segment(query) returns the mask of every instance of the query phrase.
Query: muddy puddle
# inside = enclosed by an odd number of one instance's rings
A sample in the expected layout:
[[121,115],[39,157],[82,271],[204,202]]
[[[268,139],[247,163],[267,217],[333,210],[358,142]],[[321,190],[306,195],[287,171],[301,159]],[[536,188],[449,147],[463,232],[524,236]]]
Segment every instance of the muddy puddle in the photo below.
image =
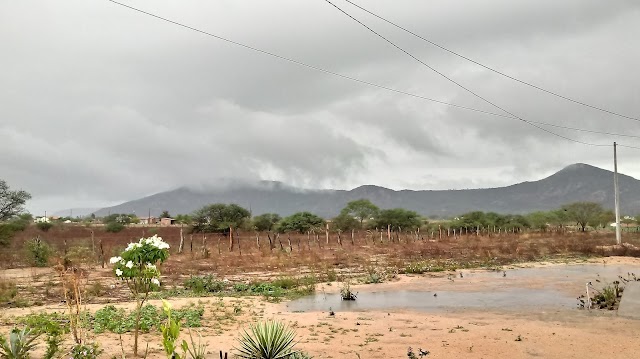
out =
[[359,293],[356,301],[342,301],[338,293],[325,293],[321,290],[314,295],[301,298],[285,304],[287,311],[294,312],[327,311],[331,309],[335,311],[398,310],[411,310],[433,312],[471,309],[476,310],[535,310],[572,309],[577,307],[576,297],[583,293],[587,282],[591,282],[597,288],[601,288],[606,283],[616,280],[621,276],[626,278],[629,273],[640,274],[640,265],[612,265],[586,264],[584,265],[556,265],[545,267],[508,269],[504,271],[464,270],[443,275],[437,278],[426,276],[415,276],[406,283],[388,283],[351,288]]

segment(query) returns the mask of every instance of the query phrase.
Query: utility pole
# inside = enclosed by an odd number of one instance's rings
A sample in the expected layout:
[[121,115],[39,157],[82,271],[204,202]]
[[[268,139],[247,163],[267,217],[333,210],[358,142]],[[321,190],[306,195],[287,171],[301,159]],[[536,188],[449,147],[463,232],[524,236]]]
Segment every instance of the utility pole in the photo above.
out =
[[617,245],[621,245],[621,229],[620,220],[619,197],[618,177],[617,162],[617,146],[616,142],[613,143],[614,155],[614,198],[615,206],[616,228],[616,241]]

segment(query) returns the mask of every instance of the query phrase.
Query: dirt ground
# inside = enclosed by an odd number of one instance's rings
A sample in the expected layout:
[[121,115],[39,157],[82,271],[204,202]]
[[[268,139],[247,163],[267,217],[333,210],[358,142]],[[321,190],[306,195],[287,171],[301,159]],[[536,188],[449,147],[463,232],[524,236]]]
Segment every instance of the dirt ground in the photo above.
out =
[[[205,307],[204,326],[197,330],[208,345],[208,357],[218,357],[218,351],[231,352],[242,329],[257,319],[279,319],[288,323],[297,331],[298,347],[317,358],[404,358],[410,346],[418,355],[418,348],[430,351],[428,358],[529,358],[533,357],[550,358],[636,358],[640,348],[640,321],[621,318],[613,311],[580,310],[572,308],[549,307],[514,309],[467,309],[431,312],[404,310],[371,310],[355,312],[337,312],[331,317],[328,312],[289,312],[286,303],[269,303],[258,297],[228,298],[205,297],[201,298],[179,298],[169,300],[174,307],[199,304]],[[447,272],[433,275],[398,276],[397,280],[379,284],[357,285],[352,288],[360,292],[407,290],[419,288],[440,288],[449,281]],[[102,334],[95,338],[105,350],[103,357],[121,356],[120,338],[113,334]],[[160,333],[142,334],[142,349],[148,344],[150,358],[163,358]],[[593,265],[608,265],[621,264],[640,271],[640,259],[624,257],[592,259]],[[457,282],[458,290],[469,291],[481,289],[487,286],[486,277],[469,275]],[[42,310],[65,310],[60,304],[37,307],[6,309],[0,315],[3,319]],[[541,285],[539,278],[526,278],[517,281],[518,286],[536,288]],[[544,286],[554,286],[567,281],[572,282],[571,278],[546,278]],[[584,278],[577,276],[575,287],[566,287],[567,292],[573,292],[584,286]],[[122,335],[125,351],[130,354],[132,334]],[[563,265],[547,263],[530,263],[522,267],[543,267]],[[329,293],[340,287],[335,283],[322,289]],[[89,304],[86,309],[94,311],[102,304]],[[509,279],[515,267],[505,267]],[[124,302],[117,306],[132,307],[134,303]],[[234,306],[242,309],[238,313],[232,315]],[[9,276],[13,273],[5,271],[1,276]],[[160,305],[159,300],[151,303]]]

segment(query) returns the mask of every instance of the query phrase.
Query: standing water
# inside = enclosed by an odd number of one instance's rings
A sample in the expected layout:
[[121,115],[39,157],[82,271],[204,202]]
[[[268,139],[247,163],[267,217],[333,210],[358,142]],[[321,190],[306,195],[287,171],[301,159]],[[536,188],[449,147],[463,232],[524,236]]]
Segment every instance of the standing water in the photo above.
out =
[[544,267],[515,269],[503,271],[487,271],[481,270],[459,271],[447,277],[437,278],[425,277],[406,285],[408,288],[384,290],[384,284],[379,291],[361,291],[356,301],[342,301],[339,294],[330,294],[318,293],[295,300],[286,304],[288,311],[326,311],[330,308],[337,311],[354,311],[400,309],[424,311],[442,311],[466,309],[527,309],[544,308],[551,309],[574,308],[578,305],[576,297],[584,293],[587,282],[591,282],[595,288],[600,288],[622,276],[626,278],[628,274],[633,272],[640,273],[640,267],[631,265],[608,265],[587,264],[583,265],[564,265]]

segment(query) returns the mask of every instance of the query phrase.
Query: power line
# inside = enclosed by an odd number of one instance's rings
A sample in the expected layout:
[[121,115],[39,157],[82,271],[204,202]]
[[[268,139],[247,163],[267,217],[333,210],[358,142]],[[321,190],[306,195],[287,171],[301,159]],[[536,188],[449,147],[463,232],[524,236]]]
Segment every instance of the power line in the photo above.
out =
[[181,23],[152,13],[127,5],[114,0],[107,0],[107,1],[172,24],[224,41],[231,44],[285,61],[304,67],[338,77],[363,84],[396,93],[449,106],[452,107],[500,117],[509,117],[509,116],[492,112],[451,103],[434,99],[424,96],[378,84],[339,73],[316,66],[305,63],[297,60],[255,47],[248,45],[202,30]]
[[[539,122],[524,120],[512,115],[507,115],[483,110],[438,100],[413,93],[396,89],[339,73],[312,65],[284,56],[280,55],[248,45],[213,34],[152,13],[124,4],[114,0],[107,0],[107,1],[138,12],[181,27],[224,41],[231,44],[285,61],[307,68],[324,73],[373,87],[400,94],[456,108],[485,114],[500,117],[520,120],[540,129],[545,132],[549,131],[534,124],[550,126],[571,130],[616,136],[631,137],[640,137],[636,136],[594,131],[562,126]],[[572,141],[584,144],[598,146],[604,146],[575,140],[550,132],[555,135]]]
[[539,126],[516,115],[502,107],[482,96],[465,86],[451,78],[415,56],[390,40],[344,10],[329,0],[323,0],[331,5],[345,15],[365,28],[391,45],[412,58],[424,66],[430,69],[442,77],[478,98],[487,103],[511,116],[511,118],[519,120],[543,131],[558,137],[584,145],[602,147],[611,145],[597,144],[591,143],[578,140],[559,134]]
[[349,0],[343,0],[350,4],[389,24],[406,32],[432,45],[452,54],[475,64],[502,76],[546,93],[583,106],[620,117],[636,121],[640,121],[640,118],[630,116],[626,115],[580,101],[547,89],[541,87],[526,81],[522,80],[493,68],[447,48],[412,31],[371,11]]
[[625,145],[623,144],[618,143],[617,146],[633,149],[637,149],[640,150],[640,147],[636,146]]
[[580,128],[571,127],[559,125],[548,123],[543,122],[529,121],[529,122],[542,125],[554,127],[564,129],[583,132],[591,133],[596,134],[600,134],[619,137],[640,138],[640,136],[639,135],[635,135],[615,133],[600,131],[591,130]]

